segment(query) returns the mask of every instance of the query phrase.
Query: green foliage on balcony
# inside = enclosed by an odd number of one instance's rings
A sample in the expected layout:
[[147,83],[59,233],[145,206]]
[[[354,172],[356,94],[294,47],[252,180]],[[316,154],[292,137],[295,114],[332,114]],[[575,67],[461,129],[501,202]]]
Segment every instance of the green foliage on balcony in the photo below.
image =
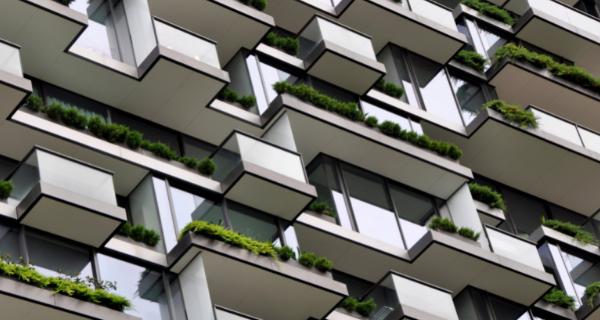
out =
[[283,246],[279,248],[275,248],[279,257],[284,261],[288,261],[291,257],[291,259],[296,260],[296,256],[295,252],[291,247],[287,246]]
[[530,127],[533,128],[538,128],[539,126],[537,117],[531,111],[527,111],[522,109],[516,105],[512,105],[508,104],[501,100],[493,100],[484,104],[482,108],[489,108],[496,111],[501,113],[504,119],[508,120],[510,122],[514,122],[518,124],[525,129]]
[[198,167],[197,168],[200,173],[207,175],[211,175],[216,171],[217,167],[213,160],[209,158],[204,159],[198,163]]
[[62,276],[46,276],[36,271],[33,265],[26,265],[22,259],[17,263],[10,261],[10,255],[5,255],[0,258],[0,272],[4,275],[19,281],[32,285],[51,290],[53,294],[60,294],[65,295],[87,302],[103,306],[118,311],[133,310],[132,302],[124,297],[109,291],[116,289],[116,284],[109,281],[98,281],[92,278],[83,279],[78,277]]
[[489,64],[488,59],[484,57],[480,54],[474,51],[466,50],[462,50],[453,58],[455,59],[463,64],[476,70],[483,74],[485,66]]
[[303,252],[298,259],[300,263],[307,267],[314,267],[319,270],[323,272],[331,272],[333,266],[333,262],[324,257],[317,257],[314,253],[310,252]]
[[355,311],[361,315],[365,317],[370,317],[372,312],[374,311],[377,305],[375,303],[373,297],[369,300],[364,302],[360,302],[354,298],[350,297],[343,300],[340,304],[340,306],[350,312],[354,312]]
[[309,210],[322,214],[330,216],[335,218],[336,214],[333,209],[329,208],[326,202],[320,202],[314,201],[309,205]]
[[401,87],[396,86],[394,83],[388,82],[384,79],[386,78],[380,78],[375,85],[376,89],[383,92],[388,95],[393,97],[400,98],[404,93],[404,89]]
[[55,0],[55,1],[63,4],[68,6],[69,5],[76,0]]
[[584,230],[582,230],[582,226],[575,225],[568,222],[564,222],[557,220],[547,220],[542,216],[542,225],[557,231],[575,238],[583,245],[589,244],[598,245],[598,240],[590,233]]
[[478,0],[462,0],[462,4],[478,11],[480,15],[485,15],[492,18],[499,20],[511,26],[515,24],[515,19],[511,16],[509,12],[494,5],[486,2],[482,2]]
[[314,267],[319,270],[323,272],[332,272],[333,262],[324,257],[321,256],[320,258],[319,256],[315,262]]
[[593,302],[596,297],[600,294],[600,282],[596,282],[587,286],[585,290],[585,297],[586,295],[588,299],[588,303],[592,308],[594,307]]
[[129,237],[135,240],[135,241],[142,242],[150,246],[156,246],[161,239],[161,235],[157,231],[150,229],[146,229],[143,225],[139,224],[135,226],[131,226],[130,222],[126,222],[119,231],[119,234]]
[[435,217],[431,221],[428,227],[433,230],[437,230],[437,229],[451,233],[458,234],[462,236],[471,240],[476,241],[479,239],[481,233],[475,233],[472,229],[465,227],[461,227],[460,229],[448,218]]
[[34,111],[40,111],[43,106],[43,102],[41,98],[34,94],[31,94],[27,99],[25,105]]
[[277,260],[277,252],[274,246],[271,242],[260,242],[254,239],[228,229],[223,226],[203,221],[193,221],[189,223],[181,230],[179,238],[180,238],[188,232],[192,232],[206,236],[210,238],[218,240],[239,248],[247,250],[255,254],[269,256]]
[[544,295],[543,300],[554,305],[574,311],[576,310],[575,305],[575,299],[572,297],[567,295],[563,290],[559,290],[558,288],[554,287],[550,292]]
[[476,183],[471,183],[468,185],[473,199],[481,202],[486,204],[491,207],[506,211],[507,209],[506,205],[500,193],[494,191],[489,187],[480,185]]
[[513,43],[509,43],[495,51],[494,57],[497,61],[508,56],[514,60],[519,60],[532,63],[539,67],[546,68],[555,75],[592,90],[595,92],[600,93],[600,79],[596,78],[592,75],[583,69],[575,66],[571,66],[556,62],[549,56],[530,51]]
[[274,83],[273,88],[278,94],[287,93],[312,104],[320,108],[335,112],[352,120],[364,122],[371,127],[377,127],[386,135],[408,141],[415,145],[434,151],[441,155],[457,160],[462,156],[462,151],[452,143],[431,140],[427,135],[420,135],[413,131],[408,131],[404,130],[397,124],[390,121],[386,121],[378,125],[378,119],[372,116],[365,118],[357,103],[343,103],[320,93],[314,89],[309,87],[304,84],[300,85],[293,85],[281,80],[281,82]]
[[286,37],[288,38],[280,37],[274,32],[270,32],[264,39],[264,43],[269,46],[278,48],[293,56],[297,55],[299,51],[299,42],[297,39]]
[[254,107],[256,104],[256,100],[255,96],[251,95],[239,97],[238,93],[227,87],[226,87],[219,93],[218,98],[218,99],[226,101],[235,102],[240,103],[244,108],[248,109]]
[[250,5],[254,7],[258,10],[260,11],[264,11],[266,9],[267,5],[267,1],[265,0],[241,0],[241,2],[247,5]]
[[14,185],[12,181],[0,181],[0,199],[7,199],[11,194],[14,189]]

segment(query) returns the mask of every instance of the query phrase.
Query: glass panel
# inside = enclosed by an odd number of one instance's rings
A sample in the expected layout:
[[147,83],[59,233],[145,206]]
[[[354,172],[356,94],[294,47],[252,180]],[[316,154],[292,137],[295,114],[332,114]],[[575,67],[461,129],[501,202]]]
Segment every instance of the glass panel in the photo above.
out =
[[373,285],[373,283],[360,278],[355,277],[345,273],[340,272],[334,269],[332,272],[333,280],[346,284],[348,291],[350,297],[362,297]]
[[482,108],[483,104],[486,103],[486,99],[480,85],[461,79],[450,74],[450,79],[457,99],[461,108],[463,119],[466,125],[470,124]]
[[411,127],[408,119],[404,117],[388,111],[382,108],[376,106],[365,101],[361,100],[361,105],[364,113],[368,116],[375,116],[379,121],[379,123],[383,123],[385,121],[391,121],[396,123],[400,125],[403,130],[411,131]]
[[[505,45],[508,41],[508,40],[499,36],[493,32],[488,28],[480,26],[480,24],[477,24],[477,29],[481,39],[481,42],[485,50],[486,56],[491,60],[494,54],[497,49]],[[486,71],[487,69],[492,66],[487,66]]]
[[[545,271],[554,274],[555,278],[557,281],[557,285],[560,289],[564,290],[566,294],[572,297],[579,297],[570,278],[569,273],[557,246],[545,243],[538,250],[545,267]],[[579,299],[575,299],[575,307],[577,308],[580,304]]]
[[177,188],[171,187],[171,193],[177,224],[177,231],[183,229],[186,225],[192,221],[204,221],[213,223],[217,225],[224,221],[220,204],[215,204],[214,202]]
[[344,197],[342,193],[336,191],[332,191],[333,198],[336,205],[337,213],[339,221],[341,226],[349,230],[354,230],[351,220],[350,216]]
[[84,114],[90,118],[97,115],[101,116],[105,123],[113,123],[111,116],[110,107],[82,96],[63,89],[44,82],[42,83],[44,96],[45,96],[47,104],[51,104],[53,101],[61,104],[68,108],[77,108],[80,114]]
[[84,278],[87,276],[93,277],[91,257],[89,249],[85,247],[44,234],[36,232],[28,228],[25,232],[29,262],[33,264],[36,270],[47,276],[59,276],[58,272],[72,276],[79,274],[79,277]]
[[143,134],[143,139],[154,143],[161,142],[165,144],[179,156],[181,156],[181,152],[179,146],[179,141],[178,134],[172,131],[160,127],[153,123],[144,122],[130,116],[120,113],[118,113],[116,122],[124,125],[130,128],[130,130],[137,130]]
[[[138,34],[131,34],[127,23],[123,1],[119,1],[113,8],[113,16],[115,24],[115,31],[118,41],[122,61],[135,67],[136,63],[134,56],[134,52],[132,44],[132,40],[139,36]],[[149,21],[150,17],[146,2],[142,2],[146,5],[146,11],[144,12],[137,11],[142,8],[135,7],[137,14],[142,16],[146,16]],[[133,24],[139,22],[134,15],[129,15],[128,11],[129,22]],[[137,65],[141,64],[140,60]]]
[[535,245],[519,239],[515,237],[493,229],[486,227],[486,231],[494,253],[499,255],[524,264],[539,270],[544,271],[543,266]]
[[328,82],[322,81],[318,79],[313,77],[311,79],[312,87],[320,93],[337,100],[341,102],[357,102],[355,94],[330,84]]
[[261,62],[260,66],[263,78],[265,83],[264,83],[268,97],[268,103],[272,102],[278,95],[273,88],[273,84],[280,81],[285,81],[292,84],[296,83],[299,79],[299,77],[291,74],[269,65]]
[[463,125],[448,79],[446,72],[443,66],[410,52],[410,59],[413,65],[420,89],[427,111],[462,126]]
[[463,47],[463,50],[472,51],[477,51],[474,47],[474,43],[466,23],[467,19],[460,19],[457,23],[457,27],[458,31],[466,36],[467,40],[468,43]]
[[299,59],[304,60],[316,47],[323,39],[318,23],[318,19],[313,19],[304,29],[301,34],[299,34],[297,38],[299,41],[299,52],[297,56]]
[[374,174],[372,174],[356,167],[342,163],[342,172],[351,197],[371,205],[379,207],[386,210],[391,211],[392,209],[386,195],[386,191],[385,182],[383,178]]
[[125,313],[147,320],[170,320],[167,298],[161,273],[154,271],[101,254],[97,254],[100,278],[104,281],[108,281],[117,282],[117,288],[116,293],[130,300],[135,307],[135,310],[127,310]]
[[539,128],[544,131],[566,140],[577,145],[582,146],[582,143],[575,125],[553,116],[534,108],[529,108],[529,110],[533,112],[536,117],[538,118]]
[[587,219],[587,217],[579,214],[573,211],[558,206],[554,204],[550,203],[550,209],[553,218],[565,222],[569,222],[576,225],[582,225]]
[[[150,174],[129,194],[129,205],[132,221],[132,225],[143,224],[147,229],[151,229],[156,231],[163,235],[159,218],[159,213],[152,183],[152,177]],[[166,254],[164,246],[164,235],[157,245],[158,251]]]
[[492,294],[488,294],[491,306],[496,319],[515,320],[519,319],[523,320],[528,318],[521,319],[521,316],[527,311],[527,307],[523,306],[496,296]]
[[[230,61],[224,69],[224,70],[228,72],[230,77],[230,83],[228,87],[232,90],[238,93],[238,96],[256,95],[258,100],[262,96],[264,96],[264,92],[258,91],[254,92],[252,84],[246,63],[246,59],[244,55],[245,50],[240,50]],[[247,110],[253,113],[258,114],[256,107],[253,107]]]
[[216,320],[255,320],[256,318],[251,317],[247,316],[243,316],[233,311],[223,309],[219,308],[216,308],[215,311],[216,316]]
[[[478,315],[478,310],[485,307],[481,305],[476,305],[476,301],[471,295],[471,291],[476,291],[471,288],[467,287],[458,295],[454,298],[454,302],[455,306],[459,319],[464,320],[472,319],[473,320],[477,320],[481,319]],[[487,316],[486,312],[483,312],[484,319],[481,320],[490,320]]]
[[200,160],[204,159],[211,155],[214,150],[216,150],[216,146],[206,142],[184,135],[182,137],[185,153],[186,156],[190,157],[194,157]]
[[455,31],[458,31],[455,22],[452,12],[452,10],[444,8],[426,0],[409,0],[410,4],[411,10],[415,13],[438,23],[442,25]]
[[10,255],[10,261],[17,262],[21,256],[20,246],[19,241],[19,229],[15,227],[11,227],[4,225],[0,225],[0,256]]
[[21,77],[23,76],[19,51],[20,50],[16,48],[2,43],[0,43],[0,70],[2,70]]
[[583,143],[587,149],[589,149],[598,153],[600,153],[600,135],[594,132],[581,128],[579,128],[579,132],[583,141]]
[[[326,202],[329,208],[334,208],[335,206],[331,193],[330,187],[334,190],[339,190],[339,188],[335,182],[332,185],[328,183],[327,178],[325,174],[325,169],[322,156],[316,158],[307,168],[309,183],[315,187],[318,195],[316,202]],[[326,169],[332,170],[333,168],[330,167]]]
[[466,25],[469,31],[473,36],[472,38],[473,44],[477,52],[483,56],[489,58],[494,55],[493,54],[489,56],[487,50],[485,49],[483,44],[479,35],[479,31],[476,26],[474,22],[468,19],[466,19]]
[[394,280],[392,275],[388,275],[385,279],[378,284],[369,294],[362,299],[362,301],[367,301],[372,298],[377,306],[373,311],[369,319],[374,320],[385,319],[394,309],[400,305],[399,298],[395,287]]
[[522,237],[526,238],[541,225],[541,218],[549,219],[543,202],[523,194],[507,188],[503,188],[502,195],[509,208],[509,213],[513,220],[517,228],[517,234]]
[[390,184],[390,193],[395,205],[398,215],[403,236],[407,247],[410,248],[429,231],[427,227],[430,219],[436,214],[432,200],[428,197],[394,184]]
[[116,199],[112,176],[111,174],[87,166],[40,150],[36,150],[39,162],[40,174],[41,180],[73,192],[114,205],[116,205]]
[[561,247],[563,260],[573,282],[578,297],[583,298],[586,287],[591,284],[600,281],[600,266],[597,261],[581,257],[583,256],[576,255],[565,250],[566,248]]
[[178,235],[175,228],[169,200],[168,195],[167,189],[165,181],[154,177],[152,179],[156,196],[156,202],[157,202],[160,221],[162,228],[163,240],[164,240],[167,252],[169,252],[177,243],[177,237]]
[[[75,42],[76,44],[113,59],[121,61],[121,57],[114,23],[110,7],[109,2],[105,1],[98,6],[90,7],[90,2],[87,0],[77,0],[70,4],[70,8],[80,12],[88,16],[88,27]],[[88,11],[90,9],[95,11]]]
[[600,36],[600,22],[582,13],[577,9],[548,0],[528,0],[529,4],[531,7],[551,15],[578,28],[588,32],[596,36]]
[[9,178],[14,183],[14,189],[7,201],[7,203],[14,206],[18,205],[40,180],[37,152],[33,152],[19,167]]
[[154,21],[157,36],[159,44],[199,61],[207,64],[219,69],[221,69],[215,44],[205,40],[199,37],[183,31],[154,19]]
[[139,67],[142,64],[150,52],[157,46],[152,19],[147,1],[143,0],[123,0],[124,5],[130,32],[132,44],[135,52],[135,58]]
[[278,236],[278,229],[273,216],[264,213],[243,205],[228,200],[227,204],[227,208],[232,225],[232,230],[257,240],[260,241],[271,241]]
[[249,75],[252,82],[252,86],[254,91],[254,95],[256,98],[258,110],[257,111],[255,106],[251,108],[253,113],[261,115],[267,110],[268,106],[267,97],[265,96],[265,92],[261,78],[259,69],[257,59],[254,55],[249,55],[246,59],[246,63],[248,70]]
[[170,296],[173,306],[174,320],[186,320],[187,318],[183,300],[183,295],[181,289],[180,282],[179,284],[179,279],[176,275],[172,274],[168,276],[171,280],[169,282]]
[[[339,25],[323,19],[317,18],[319,26],[323,39],[331,42],[356,53],[376,61],[376,56],[369,38],[352,31]],[[452,15],[450,11],[450,18]]]
[[299,242],[298,242],[294,227],[290,225],[285,229],[284,233],[287,244],[296,253],[296,257],[299,257],[301,253],[300,248]]

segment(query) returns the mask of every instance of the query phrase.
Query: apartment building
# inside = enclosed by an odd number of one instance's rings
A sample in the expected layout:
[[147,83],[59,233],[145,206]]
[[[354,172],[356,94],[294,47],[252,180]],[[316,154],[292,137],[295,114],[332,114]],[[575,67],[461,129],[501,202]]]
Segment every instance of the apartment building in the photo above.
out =
[[600,319],[600,1],[583,0],[181,0],[0,0],[0,320],[60,319],[187,320],[401,320],[567,320]]

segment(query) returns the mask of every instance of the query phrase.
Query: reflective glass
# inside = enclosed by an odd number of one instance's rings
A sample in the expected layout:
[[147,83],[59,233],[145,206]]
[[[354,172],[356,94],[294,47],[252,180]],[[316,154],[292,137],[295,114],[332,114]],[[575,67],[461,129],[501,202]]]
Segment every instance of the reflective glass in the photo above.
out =
[[509,208],[509,213],[513,220],[517,228],[517,234],[522,237],[526,238],[542,224],[541,218],[550,219],[547,214],[544,203],[523,193],[517,192],[507,188],[503,188],[502,195]]
[[214,202],[177,188],[172,187],[170,189],[177,222],[177,226],[176,230],[181,230],[189,223],[192,221],[204,221],[216,224],[220,224],[223,220],[222,210],[220,204],[215,204]]
[[488,59],[492,56],[489,56],[487,50],[485,49],[483,44],[479,35],[479,31],[476,26],[474,22],[468,19],[466,19],[466,25],[472,37],[473,44],[477,52],[483,56],[488,58]]
[[21,77],[23,76],[19,51],[17,48],[4,44],[0,42],[0,70],[2,70]]
[[90,118],[96,116],[101,116],[105,123],[113,123],[110,108],[110,107],[90,99],[44,82],[42,83],[43,91],[47,104],[55,102],[62,104],[67,108],[77,108],[80,114],[84,114]]
[[171,206],[169,200],[167,188],[165,181],[154,177],[152,179],[154,187],[156,197],[156,201],[158,206],[159,211],[160,221],[162,228],[163,240],[164,240],[167,252],[169,252],[177,243],[177,239],[178,235],[176,231],[173,219],[173,215],[171,211]]
[[344,197],[342,193],[336,191],[332,191],[333,198],[337,209],[337,215],[341,226],[349,230],[354,230],[352,224],[350,216]]
[[204,159],[211,155],[214,150],[216,150],[216,146],[206,142],[184,135],[182,135],[183,145],[184,145],[185,155],[189,157],[194,157],[200,160]]
[[233,230],[247,236],[260,241],[271,241],[278,236],[278,230],[274,216],[262,212],[235,202],[227,201],[227,207],[228,213],[230,218]]
[[[539,251],[545,266],[546,272],[552,272],[560,283],[557,283],[558,286],[565,291],[566,294],[573,297],[577,297],[579,296],[570,278],[569,273],[557,246],[545,243],[538,251]],[[575,299],[575,305],[577,308],[580,304],[578,299]]]
[[461,79],[450,74],[450,81],[453,87],[454,92],[461,108],[463,118],[465,125],[469,125],[483,107],[483,104],[487,102],[482,89],[480,85]]
[[527,307],[520,305],[502,298],[496,296],[492,294],[488,294],[490,304],[496,319],[511,320],[523,320],[528,319],[528,315],[522,318],[523,314],[527,311]]
[[265,90],[262,83],[258,65],[257,58],[253,55],[249,55],[246,59],[246,64],[250,78],[251,79],[255,97],[256,97],[257,105],[258,110],[256,112],[260,115],[267,110],[269,104],[265,95]]
[[[340,189],[336,181],[332,181],[333,183],[327,181],[327,177],[325,173],[326,168],[323,162],[323,155],[315,159],[307,168],[307,172],[309,183],[315,187],[317,192],[317,202],[323,202],[327,203],[328,207],[332,209],[336,207],[331,194],[330,188],[334,191],[339,191]],[[328,170],[332,170],[333,168],[329,166]]]
[[600,135],[594,132],[581,128],[579,128],[579,132],[586,148],[598,153],[600,153]]
[[333,280],[346,284],[348,291],[349,296],[357,298],[362,297],[374,284],[363,279],[352,276],[345,273],[340,272],[334,269],[332,272]]
[[133,226],[141,224],[147,228],[159,232],[162,236],[156,247],[160,253],[165,253],[164,239],[159,218],[159,211],[158,209],[151,175],[147,175],[140,183],[130,194],[128,198],[129,200],[129,207],[132,221],[131,222]]
[[14,186],[13,192],[12,192],[6,202],[11,205],[16,206],[20,203],[40,180],[37,152],[33,152],[28,158],[24,160],[20,166],[13,172],[9,179],[13,182]]
[[494,253],[529,266],[538,270],[545,271],[536,247],[534,244],[525,241],[506,233],[498,231],[489,227],[486,227],[486,232]]
[[202,38],[183,31],[165,23],[155,20],[154,23],[159,44],[199,61],[207,64],[215,68],[220,69],[220,65],[217,52],[216,45]]
[[173,312],[174,316],[173,320],[187,320],[186,312],[183,299],[183,295],[180,284],[178,275],[172,274],[169,276],[170,280],[169,283],[170,295],[173,306]]
[[539,129],[575,144],[581,146],[582,144],[578,131],[575,125],[541,111],[535,108],[529,108],[538,119]]
[[582,256],[566,251],[567,249],[561,247],[562,258],[573,282],[574,287],[578,297],[583,298],[586,287],[593,283],[600,281],[600,266],[597,261],[585,258]]
[[[357,33],[325,19],[317,18],[321,34],[324,39],[351,51],[376,61],[376,58],[370,38]],[[452,17],[451,11],[447,13]]]
[[491,29],[482,26],[478,23],[477,27],[481,40],[483,46],[486,51],[486,54],[489,60],[492,58],[497,49],[505,45],[508,41],[507,39],[503,38],[495,33]]
[[179,139],[177,133],[160,127],[153,123],[150,123],[136,119],[131,116],[120,113],[118,113],[116,122],[130,128],[130,130],[136,130],[143,134],[143,139],[154,143],[161,142],[165,144],[179,156],[181,156],[181,152],[179,146]]
[[19,232],[18,228],[14,227],[10,227],[5,225],[0,225],[0,255],[3,256],[10,255],[10,261],[17,262],[21,256],[19,240]]
[[16,168],[19,163],[18,161],[2,156],[0,156],[0,179],[3,180]]
[[404,117],[388,111],[382,108],[376,106],[365,101],[361,100],[361,105],[364,113],[369,115],[367,116],[375,116],[379,121],[379,123],[383,123],[385,121],[391,121],[400,125],[403,130],[411,131],[411,127],[408,119]]
[[428,232],[427,226],[430,220],[436,213],[432,200],[428,197],[407,189],[395,184],[390,184],[390,193],[395,205],[404,239],[408,248],[410,248],[424,235]]
[[[243,96],[254,95],[259,99],[264,96],[264,92],[258,90],[254,90],[249,71],[246,62],[247,57],[244,50],[240,50],[229,62],[223,69],[228,72],[231,81],[228,87],[229,88],[237,93],[239,97]],[[246,110],[255,114],[258,114],[258,110],[256,106]],[[236,104],[227,100],[227,103]],[[261,85],[260,81],[258,81],[257,85]],[[247,58],[254,58],[252,55]],[[253,80],[257,78],[254,75]]]
[[[440,318],[441,319],[454,320],[458,320],[458,316],[456,312],[451,293],[435,289],[431,287],[410,279],[396,275],[392,275],[393,280],[396,291],[401,304],[408,307],[413,308]],[[430,307],[435,305],[435,308]],[[501,319],[505,318],[497,318]]]
[[45,234],[37,232],[31,229],[27,229],[25,233],[29,262],[33,264],[36,270],[47,276],[58,276],[60,270],[60,273],[75,276],[79,273],[79,277],[84,278],[88,276],[93,277],[91,257],[90,250],[86,247]]
[[457,27],[451,9],[445,8],[430,2],[426,0],[409,0],[410,4],[411,10],[415,13],[420,15],[432,21],[434,21],[450,29],[457,31]]
[[294,84],[299,78],[296,76],[286,72],[267,64],[261,62],[260,66],[262,74],[265,84],[265,88],[268,95],[268,103],[272,102],[276,98],[278,94],[274,91],[273,86],[276,82],[283,81]]
[[297,258],[298,257],[299,257],[301,253],[299,250],[300,245],[299,244],[294,227],[290,225],[285,229],[284,233],[287,244],[295,253]]
[[[148,55],[157,45],[154,27],[148,4],[148,2],[144,0],[124,0],[119,3],[124,3],[124,8],[127,15],[127,19],[122,19],[127,21],[131,37],[131,45],[135,54],[135,58],[137,61],[137,66],[140,66],[144,61]],[[123,51],[123,46],[120,47]],[[129,37],[128,33],[126,36]]]

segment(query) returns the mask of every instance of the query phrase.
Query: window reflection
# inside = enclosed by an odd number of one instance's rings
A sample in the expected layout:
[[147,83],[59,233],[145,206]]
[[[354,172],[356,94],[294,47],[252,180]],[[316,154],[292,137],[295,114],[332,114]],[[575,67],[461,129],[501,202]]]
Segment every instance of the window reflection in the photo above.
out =
[[171,193],[177,224],[177,229],[178,231],[182,229],[189,223],[193,221],[204,221],[216,224],[220,224],[224,221],[220,204],[213,203],[214,202],[177,188],[171,187]]
[[390,184],[390,192],[396,208],[402,231],[407,247],[410,248],[420,239],[426,234],[428,230],[427,226],[430,220],[436,213],[433,203],[430,198],[424,196],[395,184]]
[[[90,250],[83,246],[29,229],[26,229],[26,239],[29,261],[34,265],[36,270],[45,275],[50,276],[60,276],[59,272],[65,274],[72,276],[78,275],[83,278],[88,276],[93,277],[91,258],[91,254]],[[18,254],[13,261],[18,261]],[[17,239],[12,240],[17,242]]]
[[278,229],[273,216],[235,202],[227,201],[227,207],[232,226],[230,227],[235,231],[259,241],[272,241],[278,237]]
[[260,64],[262,74],[264,79],[266,91],[268,95],[268,103],[272,102],[276,98],[278,94],[273,90],[273,84],[280,81],[285,81],[293,84],[300,78],[296,76],[276,68],[262,62]]
[[363,109],[363,112],[369,116],[375,116],[379,121],[379,123],[383,123],[385,121],[391,121],[396,123],[400,125],[402,129],[409,131],[413,130],[412,129],[408,119],[396,114],[385,110],[369,103],[361,100],[361,104]]
[[461,79],[451,75],[450,78],[453,88],[453,90],[459,103],[462,113],[462,115],[466,125],[470,124],[475,118],[486,102],[486,99],[480,85]]
[[165,181],[154,177],[152,179],[154,187],[160,220],[160,224],[162,225],[163,237],[167,252],[169,252],[177,243],[177,235],[175,229],[171,208],[167,191],[167,187]]

